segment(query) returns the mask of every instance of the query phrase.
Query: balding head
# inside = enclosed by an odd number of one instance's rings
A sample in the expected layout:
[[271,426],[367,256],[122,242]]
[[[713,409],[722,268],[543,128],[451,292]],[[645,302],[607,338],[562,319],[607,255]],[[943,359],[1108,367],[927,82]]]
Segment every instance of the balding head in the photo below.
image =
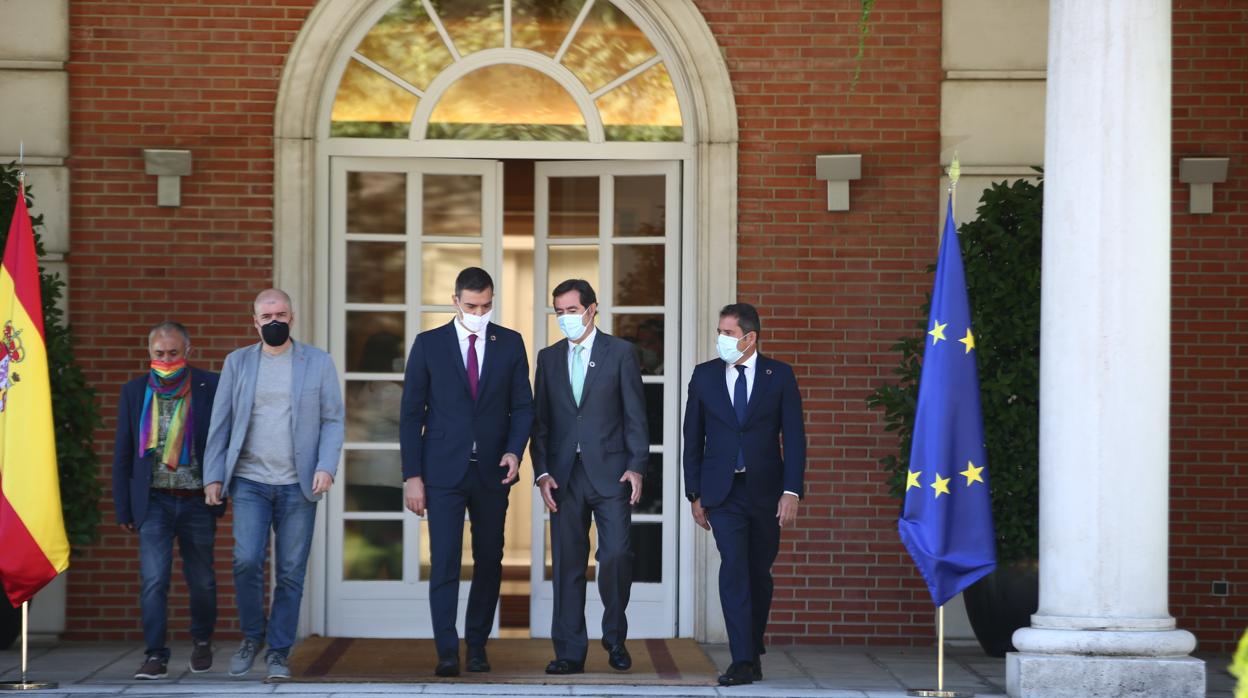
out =
[[281,289],[275,288],[269,288],[259,293],[253,302],[253,311],[256,316],[261,315],[261,305],[270,305],[276,303],[284,304],[287,311],[293,313],[293,304],[289,295]]

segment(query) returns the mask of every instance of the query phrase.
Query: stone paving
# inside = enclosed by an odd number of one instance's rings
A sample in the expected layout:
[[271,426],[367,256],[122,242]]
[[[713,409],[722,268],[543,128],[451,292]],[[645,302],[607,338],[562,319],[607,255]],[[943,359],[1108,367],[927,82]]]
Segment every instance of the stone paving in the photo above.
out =
[[[836,648],[803,646],[773,649],[764,659],[765,682],[734,688],[673,686],[587,685],[428,684],[333,684],[329,683],[267,684],[260,681],[262,662],[258,662],[250,677],[235,679],[223,673],[235,643],[227,642],[217,646],[214,670],[197,676],[186,668],[190,645],[174,645],[169,679],[137,682],[131,677],[143,659],[141,646],[112,643],[68,643],[31,647],[29,678],[60,682],[57,689],[26,694],[75,698],[137,696],[142,698],[273,694],[277,698],[330,698],[353,696],[388,698],[399,696],[453,696],[457,698],[480,696],[568,696],[585,697],[630,696],[768,698],[901,698],[909,688],[935,688],[935,650],[908,648]],[[945,689],[970,691],[983,698],[1004,698],[1005,661],[984,656],[977,648],[951,648],[946,655]],[[1209,698],[1231,698],[1233,686],[1224,657],[1206,657]],[[16,650],[0,652],[0,681],[17,680],[20,657]],[[708,654],[719,668],[727,665],[728,653],[725,645],[705,645]]]

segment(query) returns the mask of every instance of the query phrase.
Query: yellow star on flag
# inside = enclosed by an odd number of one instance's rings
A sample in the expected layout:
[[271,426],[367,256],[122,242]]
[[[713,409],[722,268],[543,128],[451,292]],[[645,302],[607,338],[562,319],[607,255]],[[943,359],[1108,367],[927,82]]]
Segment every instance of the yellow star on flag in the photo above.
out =
[[962,339],[958,340],[959,342],[964,344],[966,348],[964,353],[969,353],[975,346],[974,337],[969,327],[966,332],[966,336]]
[[938,475],[937,475],[934,482],[930,484],[935,491],[935,498],[938,498],[942,493],[947,495],[951,493],[948,488],[948,484],[951,478],[942,478]]
[[944,329],[948,323],[941,324],[937,320],[933,320],[934,328],[927,333],[933,337],[933,346],[937,344],[941,340],[945,340]]
[[907,491],[911,488],[920,488],[921,486],[919,481],[919,477],[922,471],[908,471],[906,490]]
[[969,487],[974,482],[984,483],[980,474],[983,470],[983,466],[977,467],[972,462],[968,460],[968,465],[967,469],[959,473],[967,478],[966,485]]

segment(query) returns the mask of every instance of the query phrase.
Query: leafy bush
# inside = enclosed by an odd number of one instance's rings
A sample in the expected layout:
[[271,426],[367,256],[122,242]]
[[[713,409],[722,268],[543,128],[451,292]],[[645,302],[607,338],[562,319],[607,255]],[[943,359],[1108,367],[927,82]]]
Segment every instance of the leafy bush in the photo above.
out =
[[[101,425],[93,389],[89,387],[82,369],[76,364],[71,331],[58,304],[63,295],[65,282],[57,275],[40,268],[41,290],[51,388],[54,426],[63,512],[70,545],[78,548],[94,541],[101,516],[98,504],[101,494],[98,477],[98,459],[93,450],[93,431]],[[6,243],[18,192],[18,171],[14,164],[0,167],[0,252]],[[42,225],[42,215],[32,215],[37,253],[41,256],[45,253],[38,230]],[[32,208],[34,198],[28,185],[26,189],[27,206]]]
[[[1038,467],[1040,280],[1043,183],[1021,180],[995,183],[982,193],[977,219],[961,226],[960,237],[975,336],[999,563],[1005,564],[1038,557]],[[889,474],[890,495],[904,497],[931,294],[921,308],[922,323],[914,336],[903,338],[891,349],[899,354],[896,382],[879,386],[867,399],[868,406],[884,410],[886,429],[898,435],[898,453],[880,460]]]

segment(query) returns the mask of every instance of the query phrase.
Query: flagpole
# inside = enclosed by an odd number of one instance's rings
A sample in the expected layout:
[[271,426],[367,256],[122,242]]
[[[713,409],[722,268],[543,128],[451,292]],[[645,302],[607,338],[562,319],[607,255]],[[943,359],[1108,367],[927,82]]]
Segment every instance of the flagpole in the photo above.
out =
[[[945,650],[944,627],[944,606],[940,605],[937,610],[938,630],[938,652],[937,671],[938,685],[936,690],[924,689],[914,689],[907,691],[907,696],[913,696],[927,698],[972,698],[975,694],[971,692],[951,691],[944,690],[944,658]],[[956,188],[960,173],[960,166],[956,150],[948,172],[949,179],[948,192],[951,204],[950,209],[950,217],[956,202]],[[944,226],[941,230],[943,235]]]
[[[58,687],[58,682],[28,682],[28,645],[29,623],[29,601],[23,601],[21,608],[21,681],[8,681],[0,682],[0,690],[39,690],[54,689]],[[24,196],[24,189],[25,171],[21,168],[24,164],[24,141],[19,141],[18,177],[19,187],[18,196]],[[7,603],[7,599],[0,601]]]

